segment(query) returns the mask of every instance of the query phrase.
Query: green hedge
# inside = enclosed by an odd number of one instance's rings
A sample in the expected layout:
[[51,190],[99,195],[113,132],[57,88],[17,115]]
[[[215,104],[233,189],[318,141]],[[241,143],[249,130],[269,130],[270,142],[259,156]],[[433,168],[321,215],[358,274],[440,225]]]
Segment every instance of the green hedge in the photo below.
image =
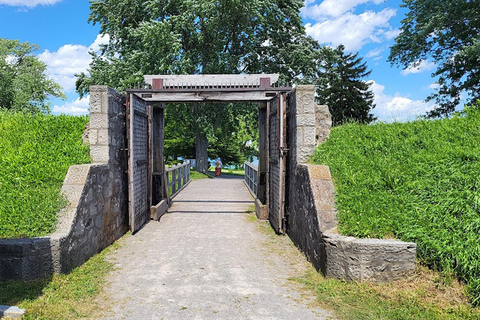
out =
[[54,231],[57,213],[67,203],[60,195],[61,187],[67,171],[70,165],[90,162],[88,147],[82,143],[82,134],[89,117],[61,116],[45,115],[41,114],[35,115],[0,111],[0,238],[12,238],[41,236],[46,235]]
[[480,305],[480,106],[467,108],[464,113],[448,119],[430,121],[422,120],[406,123],[400,123],[367,125],[351,124],[334,128],[328,141],[315,150],[312,161],[329,165],[335,184],[339,223],[339,229],[342,234],[365,238],[372,237],[393,237],[417,243],[417,255],[420,261],[431,268],[454,274],[467,283],[474,305]]

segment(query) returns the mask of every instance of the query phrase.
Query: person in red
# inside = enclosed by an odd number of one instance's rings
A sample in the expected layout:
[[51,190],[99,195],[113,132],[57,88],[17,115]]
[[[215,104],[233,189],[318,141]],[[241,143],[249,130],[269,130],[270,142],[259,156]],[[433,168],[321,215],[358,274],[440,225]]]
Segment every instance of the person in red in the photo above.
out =
[[215,177],[220,177],[221,175],[221,169],[222,163],[220,157],[218,157],[215,162]]

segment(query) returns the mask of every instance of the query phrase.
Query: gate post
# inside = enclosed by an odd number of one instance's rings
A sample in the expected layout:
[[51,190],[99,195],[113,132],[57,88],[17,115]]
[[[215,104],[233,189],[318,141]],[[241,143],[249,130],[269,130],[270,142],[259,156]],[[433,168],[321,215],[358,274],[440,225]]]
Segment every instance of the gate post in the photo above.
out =
[[152,205],[154,206],[158,204],[162,199],[167,198],[163,191],[164,190],[163,183],[163,176],[165,168],[164,159],[164,104],[153,105],[153,126],[152,130],[153,140],[153,168]]
[[267,180],[266,178],[268,169],[267,166],[268,162],[267,141],[267,103],[260,103],[259,108],[258,122],[259,138],[259,147],[258,180],[257,197],[261,203],[265,205],[267,199],[266,188]]

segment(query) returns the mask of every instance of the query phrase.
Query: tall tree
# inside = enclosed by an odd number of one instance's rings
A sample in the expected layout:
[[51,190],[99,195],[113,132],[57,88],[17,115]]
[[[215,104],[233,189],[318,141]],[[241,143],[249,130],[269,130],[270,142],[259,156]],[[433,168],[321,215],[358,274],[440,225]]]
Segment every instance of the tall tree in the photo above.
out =
[[445,0],[441,1],[423,0],[404,0],[401,6],[410,10],[402,21],[401,32],[395,40],[395,45],[391,47],[389,61],[393,64],[399,65],[405,68],[418,67],[423,60],[430,60],[436,63],[437,69],[431,76],[438,77],[437,82],[439,86],[435,93],[427,97],[427,101],[435,100],[439,106],[434,110],[428,113],[428,116],[435,117],[449,115],[461,101],[462,94],[466,94],[470,97],[468,103],[473,104],[480,96],[480,6],[477,0]]
[[49,112],[49,105],[47,101],[49,96],[65,98],[60,86],[53,80],[48,78],[46,74],[46,64],[41,61],[32,54],[38,47],[27,42],[23,43],[17,40],[11,40],[4,38],[0,38],[0,108],[14,110],[34,112]]
[[[77,90],[81,95],[86,94],[91,84],[105,84],[121,90],[141,81],[144,74],[211,74],[264,73],[279,72],[283,81],[290,81],[313,72],[316,42],[310,37],[306,36],[299,13],[304,1],[298,0],[204,0],[200,1],[182,0],[175,1],[159,0],[91,0],[91,10],[89,21],[100,26],[102,34],[108,34],[110,40],[98,54],[92,53],[93,59],[88,74],[78,74]],[[200,172],[207,169],[208,132],[212,131],[218,116],[228,114],[215,105],[196,104],[193,109],[196,151]]]
[[369,89],[371,85],[363,80],[372,72],[367,67],[366,62],[362,62],[362,58],[358,57],[358,53],[344,53],[344,45],[340,45],[336,48],[325,46],[319,50],[319,59],[317,83],[317,103],[328,105],[332,117],[333,125],[339,125],[347,121],[351,120],[363,123],[369,123],[375,119],[370,112],[375,106],[373,102],[373,92]]

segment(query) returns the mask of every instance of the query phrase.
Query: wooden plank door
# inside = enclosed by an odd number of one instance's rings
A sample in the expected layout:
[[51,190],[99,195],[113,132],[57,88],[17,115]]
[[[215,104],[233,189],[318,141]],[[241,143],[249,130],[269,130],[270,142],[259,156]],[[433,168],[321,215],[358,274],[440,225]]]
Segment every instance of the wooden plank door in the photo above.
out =
[[285,183],[286,161],[285,157],[286,143],[286,109],[285,96],[281,94],[270,101],[268,137],[269,136],[268,150],[269,154],[269,171],[268,178],[269,182],[268,193],[268,205],[269,219],[272,226],[277,233],[281,234],[285,234]]
[[129,164],[128,176],[129,180],[129,227],[132,232],[138,231],[150,218],[150,197],[149,193],[150,185],[150,158],[149,154],[150,144],[150,140],[149,131],[151,120],[149,109],[147,103],[133,94],[130,94],[127,107],[128,117],[128,124]]

